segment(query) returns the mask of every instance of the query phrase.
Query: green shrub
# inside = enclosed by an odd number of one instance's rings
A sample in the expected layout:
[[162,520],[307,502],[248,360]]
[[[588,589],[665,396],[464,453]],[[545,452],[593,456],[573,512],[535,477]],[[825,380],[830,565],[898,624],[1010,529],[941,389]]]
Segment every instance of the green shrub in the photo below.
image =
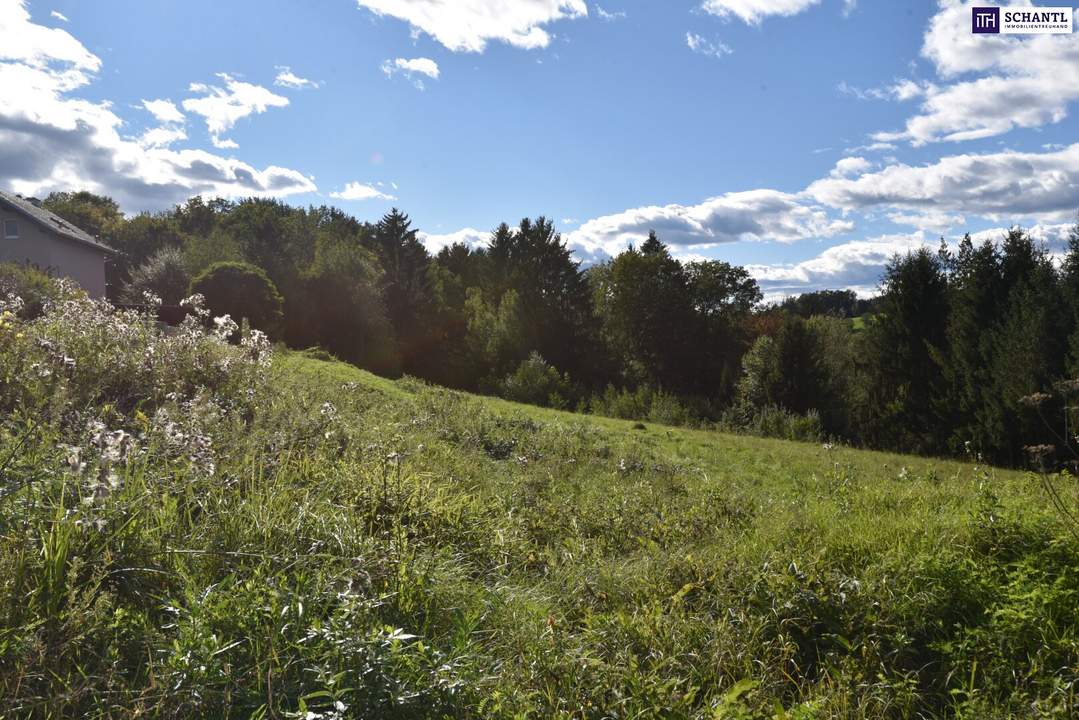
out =
[[[63,292],[57,281],[42,271],[27,265],[3,262],[0,266],[0,299],[7,297],[18,297],[21,301],[18,314],[25,319],[32,319],[40,316],[46,304],[59,298]],[[78,291],[72,286],[67,290],[74,293]]]
[[718,429],[729,432],[744,433],[764,437],[807,442],[821,442],[826,436],[820,414],[814,409],[802,414],[795,413],[785,408],[773,405],[767,405],[746,416],[741,408],[729,410],[718,423]]
[[630,420],[647,420],[662,424],[676,426],[699,426],[710,411],[707,402],[697,402],[645,386],[641,386],[634,390],[618,389],[609,385],[602,394],[594,395],[588,403],[588,411],[594,414]]
[[571,391],[569,377],[559,373],[557,369],[548,363],[536,352],[532,352],[528,358],[512,373],[504,378],[499,387],[501,396],[514,401],[536,405],[564,408]]
[[190,279],[186,270],[184,254],[178,247],[164,247],[132,272],[130,280],[121,293],[122,302],[135,305],[148,304],[149,296],[167,305],[176,306],[187,296],[190,284]]
[[276,287],[263,270],[250,264],[237,262],[221,262],[212,265],[192,281],[190,288],[191,294],[201,294],[205,299],[206,306],[215,317],[229,315],[236,322],[246,319],[250,326],[263,331],[272,336],[279,335],[283,318],[283,300]]

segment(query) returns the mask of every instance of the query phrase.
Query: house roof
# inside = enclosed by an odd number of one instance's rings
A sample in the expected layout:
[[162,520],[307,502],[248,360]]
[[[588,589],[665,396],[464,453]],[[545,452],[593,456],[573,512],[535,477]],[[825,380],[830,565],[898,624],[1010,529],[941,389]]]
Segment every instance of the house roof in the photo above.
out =
[[116,251],[98,240],[90,234],[65,220],[59,216],[15,194],[0,190],[0,206],[8,207],[28,218],[56,234],[73,241],[90,246],[109,253],[115,253]]

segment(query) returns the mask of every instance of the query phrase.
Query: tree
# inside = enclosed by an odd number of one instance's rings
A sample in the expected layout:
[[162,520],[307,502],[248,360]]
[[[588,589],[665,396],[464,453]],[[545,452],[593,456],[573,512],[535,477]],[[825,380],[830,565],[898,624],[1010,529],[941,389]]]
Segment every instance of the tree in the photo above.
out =
[[230,315],[236,323],[246,319],[250,326],[263,331],[272,336],[279,335],[283,314],[283,301],[274,284],[261,269],[247,263],[223,262],[211,266],[191,282],[190,292],[204,295],[207,307],[214,316]]
[[430,288],[428,272],[431,259],[425,247],[420,242],[408,216],[394,207],[375,227],[371,235],[372,245],[382,267],[381,293],[385,303],[387,317],[393,327],[402,355],[402,363],[406,372],[413,372],[422,367],[431,347],[431,334],[427,325],[433,300]]
[[1068,360],[1067,369],[1070,376],[1075,377],[1079,376],[1079,220],[1076,225],[1071,228],[1067,241],[1067,251],[1061,270],[1061,280],[1064,298],[1070,315],[1071,331],[1069,338]]
[[94,194],[86,191],[76,192],[54,192],[49,194],[41,204],[46,209],[58,215],[93,236],[108,242],[112,233],[123,221],[118,204],[111,198]]
[[295,344],[320,344],[342,359],[381,374],[394,376],[400,373],[399,357],[392,327],[386,318],[384,305],[379,292],[382,271],[373,253],[367,249],[364,236],[370,227],[351,226],[347,223],[329,222],[316,232],[314,258],[304,271],[299,285],[295,292],[296,301],[292,307],[291,333]]
[[129,270],[143,264],[164,248],[183,248],[190,239],[182,233],[173,219],[166,215],[152,215],[148,213],[142,213],[114,226],[109,240],[111,246],[122,254],[125,266]]
[[514,367],[532,351],[536,351],[555,367],[576,377],[589,377],[596,371],[594,314],[588,285],[578,263],[554,227],[553,222],[541,216],[533,221],[525,217],[514,231],[504,224],[493,233],[486,255],[487,263],[484,293],[489,302],[496,302],[510,288],[517,293],[523,329],[522,355],[514,361]]
[[1063,374],[1066,364],[1068,325],[1068,314],[1056,271],[1046,251],[1036,246],[1028,235],[1018,236],[1014,230],[1005,240],[1002,260],[1005,282],[1012,282],[1003,304],[1004,312],[999,324],[991,334],[993,391],[989,396],[988,418],[991,432],[989,456],[996,461],[1014,465],[1024,461],[1024,445],[1036,444],[1045,435],[1042,420],[1021,404],[1021,398],[1046,389]]
[[685,270],[653,232],[639,250],[630,247],[613,259],[589,272],[595,306],[599,315],[605,339],[613,356],[621,359],[622,381],[630,385],[647,384],[677,392],[685,392],[698,384],[695,369],[694,340],[701,335]]
[[948,286],[939,257],[924,247],[912,253],[894,258],[886,268],[879,313],[869,327],[868,351],[870,366],[869,437],[878,446],[932,454],[941,449],[942,425],[936,400],[942,392],[944,381],[938,354],[945,347],[948,310]]

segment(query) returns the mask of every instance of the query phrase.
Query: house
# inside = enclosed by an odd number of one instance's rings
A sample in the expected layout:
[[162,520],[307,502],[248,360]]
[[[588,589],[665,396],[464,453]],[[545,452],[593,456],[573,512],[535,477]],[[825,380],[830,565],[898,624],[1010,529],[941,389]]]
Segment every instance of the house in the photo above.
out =
[[106,293],[105,265],[107,259],[116,252],[86,232],[29,200],[18,195],[0,190],[0,262],[28,263],[54,275],[70,277],[76,281],[94,298],[104,298]]

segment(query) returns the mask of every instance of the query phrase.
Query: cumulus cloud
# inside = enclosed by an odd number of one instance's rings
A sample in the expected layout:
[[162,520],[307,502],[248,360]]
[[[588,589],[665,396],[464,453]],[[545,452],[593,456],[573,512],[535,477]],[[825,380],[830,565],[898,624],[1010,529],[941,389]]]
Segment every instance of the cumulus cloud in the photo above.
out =
[[528,49],[546,47],[550,42],[550,36],[543,26],[559,20],[586,17],[589,11],[584,0],[357,0],[358,6],[367,8],[379,15],[391,16],[409,23],[415,35],[424,32],[452,51],[483,52],[489,41],[497,41]]
[[881,276],[886,265],[893,256],[914,250],[927,244],[928,237],[921,231],[909,234],[884,235],[872,239],[851,241],[830,247],[811,259],[793,264],[747,265],[746,269],[756,279],[767,299],[771,300],[821,289],[851,289],[863,297],[875,294]]
[[772,15],[785,16],[792,16],[800,13],[814,5],[819,4],[820,0],[706,0],[701,7],[704,11],[725,19],[736,17],[748,24],[758,24],[765,18]]
[[193,195],[247,196],[280,196],[317,190],[313,181],[298,171],[271,165],[261,170],[238,160],[224,158],[198,149],[172,150],[165,146],[178,140],[174,132],[171,138],[163,132],[132,139],[121,134],[125,123],[108,102],[96,102],[77,97],[76,92],[92,83],[103,63],[65,30],[44,27],[33,23],[23,1],[0,0],[0,107],[0,185],[28,195],[43,195],[54,190],[86,189],[111,195],[127,210],[162,209]]
[[435,61],[424,57],[410,59],[400,58],[384,61],[381,66],[382,71],[389,79],[395,75],[400,74],[410,80],[420,90],[426,89],[422,77],[416,77],[421,75],[431,79],[438,79],[440,75],[440,69]]
[[814,182],[807,189],[807,194],[821,204],[847,211],[880,207],[942,212],[976,214],[995,220],[1023,217],[1053,221],[1072,215],[1079,206],[1079,143],[1056,152],[1028,153],[1009,151],[980,155],[968,154],[945,157],[932,164],[920,166],[893,164],[881,170],[852,177],[828,177]]
[[322,83],[301,77],[295,74],[289,66],[276,66],[277,74],[274,80],[274,85],[276,86],[299,90],[306,89],[316,89],[321,87]]
[[346,184],[344,190],[331,192],[330,196],[337,199],[346,200],[366,200],[370,199],[387,200],[396,200],[394,196],[383,192],[373,185],[353,181]]
[[922,84],[906,81],[895,86],[898,99],[924,98],[918,113],[907,120],[904,130],[875,133],[874,139],[886,142],[905,140],[916,146],[942,141],[961,141],[1001,135],[1015,128],[1029,128],[1059,122],[1066,117],[1069,104],[1079,100],[1079,35],[975,35],[970,32],[970,7],[978,3],[942,0],[938,13],[932,18],[923,40],[922,55],[934,65],[942,84]]
[[148,148],[154,148],[167,147],[173,144],[187,139],[187,135],[184,129],[179,127],[161,126],[149,130],[145,132],[139,137],[138,142],[141,146]]
[[86,72],[95,72],[101,68],[101,60],[89,51],[66,30],[45,27],[30,22],[30,15],[25,6],[25,0],[0,0],[0,56],[0,60],[20,63],[33,68],[42,69],[53,63],[65,63],[71,75],[67,79],[69,84],[84,81]]
[[[829,247],[813,258],[798,263],[748,265],[747,269],[758,282],[767,301],[773,301],[806,292],[827,289],[850,289],[864,297],[875,295],[887,264],[894,257],[925,247],[935,250],[939,245],[940,236],[917,231],[912,233],[884,235],[869,239],[852,241]],[[1039,224],[1024,229],[1036,242],[1044,244],[1052,256],[1059,257],[1065,252],[1068,234],[1074,225],[1066,224]],[[1008,231],[1007,227],[995,227],[970,234],[974,243],[979,244],[987,240],[999,244]],[[955,234],[945,237],[949,246],[954,252],[962,236]]]
[[910,213],[896,212],[888,214],[889,220],[896,224],[910,226],[922,230],[931,231],[935,233],[944,233],[953,228],[961,227],[966,222],[966,218],[960,214],[950,214],[943,212],[930,211],[928,212],[914,212]]
[[143,99],[142,102],[142,107],[152,114],[159,122],[166,123],[184,123],[185,117],[172,101],[166,99],[148,100]]
[[864,158],[856,156],[857,157],[847,157],[840,159],[830,173],[830,177],[841,178],[861,174],[872,168],[873,164]]
[[640,242],[654,229],[665,242],[675,245],[707,245],[739,241],[762,241],[793,242],[801,239],[830,237],[853,229],[853,222],[830,217],[824,209],[798,196],[773,190],[762,189],[743,192],[729,193],[689,206],[675,204],[637,208],[589,220],[567,236],[572,243],[588,251],[600,249],[610,254],[616,254],[630,244]]
[[224,81],[224,87],[199,83],[192,83],[189,88],[190,92],[201,93],[202,97],[190,98],[183,101],[182,105],[185,110],[203,117],[215,146],[233,148],[238,147],[233,141],[220,138],[220,135],[233,128],[237,121],[252,114],[260,114],[272,107],[286,107],[289,103],[289,99],[276,94],[264,87],[238,80],[227,73],[218,73],[217,77]]
[[474,249],[486,246],[492,234],[490,231],[483,231],[472,228],[465,228],[455,232],[442,234],[436,234],[421,232],[417,232],[417,238],[431,254],[436,254],[444,248],[460,243]]
[[733,50],[727,45],[720,41],[711,41],[701,36],[691,32],[687,32],[686,37],[686,42],[691,51],[700,54],[712,57],[719,58],[732,54]]

